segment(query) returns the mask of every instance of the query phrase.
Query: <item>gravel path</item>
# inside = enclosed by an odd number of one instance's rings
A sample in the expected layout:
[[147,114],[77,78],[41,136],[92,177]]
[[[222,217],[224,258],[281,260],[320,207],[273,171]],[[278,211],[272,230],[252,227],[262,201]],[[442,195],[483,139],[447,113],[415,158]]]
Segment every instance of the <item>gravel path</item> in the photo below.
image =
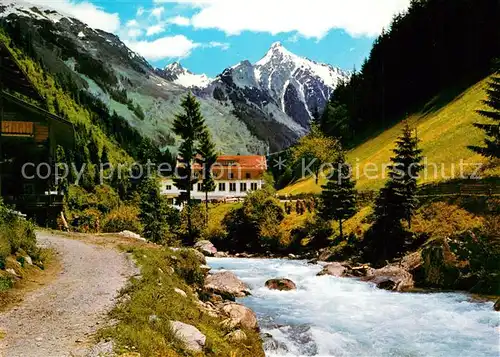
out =
[[133,263],[125,254],[113,249],[93,245],[45,232],[39,232],[37,236],[40,246],[54,248],[57,252],[62,265],[62,270],[57,278],[50,283],[27,296],[21,305],[7,312],[0,314],[0,330],[7,334],[0,342],[0,357],[46,357],[81,356],[87,344],[89,336],[98,330],[106,320],[106,314],[113,306],[118,292],[126,283],[129,277],[138,273]]

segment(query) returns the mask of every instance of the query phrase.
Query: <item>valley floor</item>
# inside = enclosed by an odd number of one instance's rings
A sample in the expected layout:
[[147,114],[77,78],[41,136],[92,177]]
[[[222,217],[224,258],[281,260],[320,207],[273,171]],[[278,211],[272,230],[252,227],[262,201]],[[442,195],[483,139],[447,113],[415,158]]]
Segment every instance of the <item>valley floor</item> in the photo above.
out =
[[133,263],[125,254],[109,247],[99,246],[72,239],[63,235],[44,232],[37,232],[37,240],[41,246],[54,249],[59,256],[62,266],[61,272],[51,283],[29,294],[20,305],[0,314],[0,330],[4,336],[0,341],[0,356],[7,357],[47,356],[56,357],[82,355],[85,351],[88,338],[98,330],[105,321],[107,313],[114,306],[114,300],[118,293],[126,284],[129,278],[138,272]]

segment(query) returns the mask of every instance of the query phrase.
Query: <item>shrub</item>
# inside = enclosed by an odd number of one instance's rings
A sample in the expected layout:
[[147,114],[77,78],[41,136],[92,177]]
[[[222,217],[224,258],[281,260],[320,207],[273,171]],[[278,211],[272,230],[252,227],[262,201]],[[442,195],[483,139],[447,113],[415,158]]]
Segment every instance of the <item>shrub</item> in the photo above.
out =
[[462,264],[452,252],[448,243],[448,240],[443,238],[439,238],[427,242],[423,247],[421,252],[423,273],[420,279],[419,285],[426,287],[450,289],[457,288],[460,275],[459,265]]
[[262,220],[259,225],[260,234],[259,238],[260,246],[263,251],[277,251],[282,250],[285,246],[285,241],[289,240],[285,238],[286,234],[279,224],[275,224],[281,219],[282,220],[283,218],[279,216],[279,212],[271,210],[268,215],[264,216]]
[[500,277],[500,218],[497,216],[491,216],[486,219],[484,226],[455,235],[451,240],[450,247],[452,252],[461,260],[467,262],[466,268],[462,269],[462,274],[468,281],[473,283],[470,289],[473,292],[500,295],[500,285],[498,284]]
[[156,178],[149,178],[141,184],[140,189],[141,200],[139,205],[140,209],[140,220],[144,227],[143,233],[146,238],[156,243],[168,245],[172,245],[177,243],[175,237],[172,232],[170,224],[175,224],[178,216],[178,212],[168,204],[165,197],[160,195],[159,185]]
[[66,207],[69,212],[75,212],[82,211],[94,205],[96,201],[95,195],[89,193],[83,188],[79,186],[74,185],[70,185],[68,191],[66,198]]
[[249,194],[245,199],[242,207],[229,212],[223,220],[223,224],[227,231],[227,238],[222,242],[223,248],[233,251],[241,251],[264,252],[270,249],[280,249],[284,234],[280,228],[280,224],[285,217],[285,213],[278,200],[273,196],[271,191],[264,189]]
[[[200,204],[198,205],[193,205],[191,208],[191,219],[192,225],[191,240],[197,241],[201,239],[203,235],[205,228],[205,222],[206,210],[204,205]],[[188,206],[186,205],[180,214],[180,224],[177,230],[177,232],[181,238],[185,242],[189,242],[188,221]]]
[[445,238],[457,233],[480,227],[482,223],[482,219],[457,206],[441,202],[437,202],[420,208],[414,218],[412,224],[412,231],[418,235],[423,235],[429,238]]
[[142,233],[142,226],[138,217],[140,212],[137,207],[123,205],[114,209],[109,213],[105,216],[102,222],[102,228],[103,232],[110,233],[121,232],[125,230],[131,231],[137,233]]
[[188,285],[202,286],[205,280],[205,276],[203,272],[200,268],[200,262],[198,256],[190,250],[186,249],[182,249],[179,254],[180,258],[175,261],[175,270],[178,275],[185,280]]
[[33,224],[27,221],[22,218],[16,218],[6,223],[2,229],[9,237],[11,249],[11,253],[14,254],[17,252],[22,250],[31,256],[36,259],[39,254],[39,249],[37,248],[36,241],[35,228]]
[[13,282],[10,278],[6,277],[0,276],[0,292],[3,291],[7,290],[13,287]]
[[292,241],[290,245],[290,250],[297,252],[302,249],[317,249],[329,246],[332,242],[330,239],[333,233],[333,229],[330,222],[317,218],[310,218],[305,221],[303,226],[294,230],[292,233]]
[[95,187],[94,191],[97,209],[105,214],[111,211],[116,208],[120,205],[120,198],[117,192],[113,188],[108,185],[100,185]]
[[0,234],[0,269],[5,269],[6,258],[10,255],[11,251],[11,248],[10,243],[8,239],[4,234]]
[[14,214],[5,207],[0,200],[0,269],[4,269],[7,257],[21,252],[28,255],[34,259],[32,260],[38,260],[40,257],[40,249],[37,247],[36,242],[35,228],[33,224],[25,219]]
[[90,208],[85,210],[79,214],[75,216],[72,222],[72,226],[78,231],[84,233],[96,233],[100,231],[100,222],[102,214],[98,209]]

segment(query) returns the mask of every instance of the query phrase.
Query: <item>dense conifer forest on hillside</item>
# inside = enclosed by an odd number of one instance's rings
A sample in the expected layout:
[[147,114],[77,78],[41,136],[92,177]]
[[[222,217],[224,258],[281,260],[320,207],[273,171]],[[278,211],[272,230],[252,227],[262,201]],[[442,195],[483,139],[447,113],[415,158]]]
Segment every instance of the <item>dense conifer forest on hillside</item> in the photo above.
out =
[[321,119],[321,127],[327,134],[342,138],[344,144],[351,147],[361,142],[374,133],[381,131],[436,97],[433,104],[425,110],[435,110],[466,88],[491,73],[494,58],[500,57],[500,3],[496,0],[413,0],[407,12],[395,17],[391,26],[382,33],[376,40],[369,57],[350,80],[337,88]]

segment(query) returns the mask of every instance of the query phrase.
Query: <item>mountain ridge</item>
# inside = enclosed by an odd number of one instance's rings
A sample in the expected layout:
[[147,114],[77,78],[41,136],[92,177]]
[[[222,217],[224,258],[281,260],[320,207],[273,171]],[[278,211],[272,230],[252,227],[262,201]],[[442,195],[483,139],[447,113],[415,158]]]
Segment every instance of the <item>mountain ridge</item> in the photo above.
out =
[[156,73],[164,78],[187,88],[195,87],[205,89],[215,82],[221,81],[223,77],[232,77],[232,82],[241,89],[252,88],[264,92],[275,101],[279,109],[292,118],[301,128],[289,123],[290,129],[296,130],[300,133],[307,129],[316,111],[324,108],[335,88],[342,82],[347,81],[350,77],[351,73],[329,64],[321,63],[296,55],[284,47],[280,41],[273,43],[263,57],[253,64],[248,60],[243,60],[232,66],[227,68],[213,79],[209,79],[205,74],[194,74],[185,68],[178,62],[172,62],[163,69],[155,69]]

